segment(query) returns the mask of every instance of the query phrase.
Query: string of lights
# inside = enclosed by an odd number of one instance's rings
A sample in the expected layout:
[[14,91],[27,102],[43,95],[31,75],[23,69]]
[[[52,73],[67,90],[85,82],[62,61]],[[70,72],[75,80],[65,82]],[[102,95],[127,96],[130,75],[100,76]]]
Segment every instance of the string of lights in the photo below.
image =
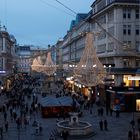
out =
[[63,10],[47,2],[43,0],[38,0],[41,2],[46,5],[56,9],[57,10],[70,16],[74,17],[76,16]]
[[61,2],[57,0],[54,0],[57,2],[61,5],[63,6],[70,11],[75,14],[77,14],[77,12],[76,12]]
[[122,45],[124,44],[124,43],[115,38],[112,34],[105,29],[97,20],[94,20],[101,29],[105,32],[106,32],[106,34],[110,36],[110,38],[111,36],[113,40],[118,43]]

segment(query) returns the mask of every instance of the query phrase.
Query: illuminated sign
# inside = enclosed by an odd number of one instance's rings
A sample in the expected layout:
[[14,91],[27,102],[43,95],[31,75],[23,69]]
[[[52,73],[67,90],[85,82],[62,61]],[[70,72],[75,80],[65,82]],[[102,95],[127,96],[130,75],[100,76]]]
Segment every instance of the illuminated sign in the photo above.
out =
[[128,77],[128,80],[140,80],[140,76],[131,76],[133,77]]
[[3,70],[4,71],[0,71],[0,74],[5,74],[7,72]]

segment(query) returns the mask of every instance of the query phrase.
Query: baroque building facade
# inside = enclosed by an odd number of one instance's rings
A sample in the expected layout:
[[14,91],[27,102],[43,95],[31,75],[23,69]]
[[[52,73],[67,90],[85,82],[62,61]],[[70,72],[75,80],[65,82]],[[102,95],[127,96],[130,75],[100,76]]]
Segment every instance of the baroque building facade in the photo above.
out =
[[15,37],[12,35],[10,35],[5,26],[1,27],[0,25],[0,93],[3,90],[9,91],[13,86],[13,82],[15,77],[14,78],[14,74],[15,74],[17,70],[16,63],[17,56],[16,55],[16,51],[17,43]]
[[16,71],[16,58],[17,60],[16,53],[16,40],[14,36],[9,34],[5,26],[1,27],[0,28],[0,80],[2,85],[3,83],[3,86],[8,78],[10,78]]

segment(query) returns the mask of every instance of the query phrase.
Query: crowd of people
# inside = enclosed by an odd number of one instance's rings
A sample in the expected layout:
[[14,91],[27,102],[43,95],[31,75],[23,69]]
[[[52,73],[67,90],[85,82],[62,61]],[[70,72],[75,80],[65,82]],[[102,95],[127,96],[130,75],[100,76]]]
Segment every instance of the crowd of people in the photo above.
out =
[[[0,137],[3,138],[3,132],[7,133],[9,130],[9,126],[12,122],[16,126],[17,130],[18,131],[22,129],[26,129],[31,124],[35,131],[34,131],[36,135],[41,135],[43,131],[43,127],[41,123],[36,121],[36,116],[41,110],[41,105],[38,99],[38,93],[36,93],[34,89],[39,86],[39,82],[36,81],[38,80],[32,79],[28,80],[28,79],[25,80],[15,80],[13,85],[14,85],[12,89],[8,91],[3,90],[0,96],[4,96],[5,97],[5,101],[0,110],[1,110],[0,114],[3,116],[3,120],[0,124]],[[75,103],[74,101],[78,102],[80,106],[74,110],[82,113],[83,110],[87,110],[91,115],[93,108],[93,104],[96,104],[98,109],[97,110],[97,114],[101,120],[99,120],[99,128],[102,132],[103,130],[108,131],[109,126],[107,118],[105,114],[104,106],[102,104],[96,103],[96,100],[90,100],[85,96],[81,94],[78,93],[74,94],[69,90],[65,87],[63,82],[57,82],[59,83],[55,83],[59,90],[55,91],[56,92],[51,91],[50,94],[54,95],[56,98],[60,96],[72,96],[73,100],[73,106],[75,107]],[[69,136],[68,132],[62,132],[62,136],[63,140],[67,140]],[[132,135],[133,131],[131,129],[128,133],[128,138],[131,140]],[[51,134],[49,140],[54,140],[57,138]],[[113,110],[110,110],[110,116],[114,117],[113,112],[114,114]],[[116,112],[115,111],[116,115],[115,117],[119,117],[119,113],[121,112]],[[41,90],[36,90],[40,92],[41,94]],[[139,122],[139,127],[140,125],[140,120]],[[98,101],[100,100],[98,97]]]
[[[24,128],[25,130],[31,122],[31,118],[33,120],[35,114],[36,114],[40,111],[41,107],[39,102],[38,101],[38,95],[32,92],[35,86],[36,86],[36,82],[35,81],[30,79],[31,80],[24,79],[26,80],[15,80],[13,84],[13,86],[9,91],[5,90],[2,91],[0,95],[1,97],[3,96],[5,100],[5,101],[1,107],[1,115],[3,115],[3,120],[1,123],[0,130],[0,134],[1,138],[3,138],[3,134],[4,132],[8,132],[8,130],[10,123],[14,123],[16,125],[17,131]],[[42,130],[42,126],[39,124],[37,124],[37,128],[38,126],[41,133]]]

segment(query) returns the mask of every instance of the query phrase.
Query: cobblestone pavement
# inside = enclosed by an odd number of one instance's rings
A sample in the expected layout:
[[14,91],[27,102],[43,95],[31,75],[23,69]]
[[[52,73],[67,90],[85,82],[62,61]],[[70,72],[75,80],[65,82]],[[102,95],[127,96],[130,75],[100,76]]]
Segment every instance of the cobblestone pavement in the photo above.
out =
[[[132,120],[133,114],[131,113],[120,113],[120,117],[118,118],[117,119],[114,113],[113,116],[106,116],[106,114],[105,113],[102,117],[98,116],[97,111],[98,108],[95,104],[92,109],[92,113],[91,115],[89,110],[83,110],[83,116],[78,119],[81,120],[86,121],[92,124],[94,132],[97,134],[93,136],[85,138],[81,138],[79,139],[88,140],[127,140],[128,138],[128,132],[131,128],[130,121]],[[10,121],[9,113],[8,116],[9,124],[9,128],[8,132],[5,132],[5,128],[4,131],[3,138],[0,139],[7,140],[49,140],[49,137],[53,130],[56,129],[56,118],[42,118],[40,113],[38,113],[31,117],[31,119],[30,124],[26,127],[27,128],[23,127],[19,130],[18,130],[15,122],[11,120]],[[36,134],[36,130],[35,127],[32,126],[32,124],[35,119],[43,126],[43,130],[42,134]],[[108,131],[105,130],[101,131],[99,127],[99,122],[102,118],[102,120],[106,119],[108,122]],[[3,125],[4,123],[4,119],[2,111],[0,114],[0,125]],[[136,122],[138,117],[140,117],[140,114],[138,113],[134,113],[135,118]],[[57,140],[61,140],[63,138],[59,137],[56,137]],[[68,138],[68,140],[77,140],[74,138]],[[135,128],[137,133],[137,123],[136,124],[136,126]],[[39,101],[41,97],[39,95]],[[0,99],[4,99],[2,98],[0,98]],[[104,110],[105,112],[105,107]]]

